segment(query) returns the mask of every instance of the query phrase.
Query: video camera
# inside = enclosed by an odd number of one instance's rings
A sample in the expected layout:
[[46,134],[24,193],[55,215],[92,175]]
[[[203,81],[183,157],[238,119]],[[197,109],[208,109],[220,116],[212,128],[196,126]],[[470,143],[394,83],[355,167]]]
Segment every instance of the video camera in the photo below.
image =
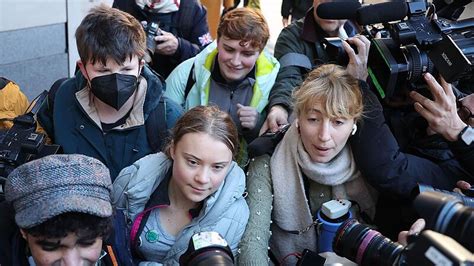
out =
[[17,117],[13,120],[13,126],[5,132],[0,132],[0,180],[1,192],[3,192],[4,181],[13,169],[22,164],[37,158],[57,153],[60,147],[59,145],[45,145],[46,137],[44,134],[36,132],[37,123],[35,117],[44,101],[45,101],[49,92],[45,91],[34,99],[24,114]]
[[[450,4],[440,3],[445,1],[434,1],[433,5],[424,0],[387,2],[366,6],[356,6],[339,14],[335,5],[344,3],[323,3],[318,8],[318,16],[329,19],[355,19],[360,25],[370,25],[382,23],[382,29],[386,36],[381,38],[375,38],[373,33],[368,26],[365,27],[365,33],[371,41],[368,63],[368,69],[370,80],[377,90],[381,98],[390,97],[396,93],[397,88],[420,89],[426,86],[422,80],[423,72],[440,73],[448,83],[464,79],[471,80],[474,75],[474,18],[455,21],[464,10],[464,6],[473,0],[454,1]],[[436,5],[443,7],[439,10],[438,18],[434,18]],[[333,9],[336,14],[330,14]],[[334,44],[333,40],[328,42]]]
[[415,236],[409,236],[408,243],[406,247],[394,242],[367,226],[360,224],[354,219],[347,220],[337,231],[333,244],[333,248],[337,255],[347,258],[361,265],[474,265],[474,243],[471,238],[474,233],[474,209],[464,206],[459,199],[451,195],[433,191],[423,192],[415,198],[414,205],[420,216],[426,220],[428,229]]

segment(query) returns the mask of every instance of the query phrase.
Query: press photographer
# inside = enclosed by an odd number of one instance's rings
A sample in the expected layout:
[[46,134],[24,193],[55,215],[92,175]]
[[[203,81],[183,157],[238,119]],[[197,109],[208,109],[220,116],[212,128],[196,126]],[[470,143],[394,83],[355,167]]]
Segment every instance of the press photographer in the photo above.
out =
[[148,26],[154,23],[158,26],[153,34],[153,39],[156,43],[152,55],[152,62],[149,63],[155,71],[165,78],[169,75],[174,68],[182,62],[198,54],[203,47],[212,42],[206,17],[208,13],[198,0],[176,1],[166,0],[157,1],[135,0],[114,0],[112,6],[132,15],[141,22],[147,22]]
[[[437,47],[443,44],[442,40],[449,40],[456,36],[457,31],[443,32],[433,27],[447,20],[441,19],[434,22],[425,17],[427,3],[423,1],[409,2],[400,1],[375,5],[375,7],[358,7],[353,17],[361,23],[375,23],[374,17],[379,18],[388,13],[385,4],[397,5],[409,15],[407,20],[386,25],[391,36],[384,38],[373,38],[368,63],[369,81],[375,84],[379,95],[391,100],[391,105],[385,100],[381,103],[372,90],[363,86],[366,116],[360,132],[350,139],[357,164],[361,170],[378,189],[402,198],[408,198],[410,192],[418,182],[426,183],[444,189],[451,190],[458,179],[473,180],[472,163],[474,159],[473,149],[471,145],[472,127],[468,126],[472,121],[468,118],[463,121],[457,112],[456,99],[451,85],[443,81],[436,81],[431,74],[421,75],[431,68],[426,67],[419,69],[413,67],[430,56],[435,56]],[[387,58],[394,54],[406,53],[413,50],[421,52],[415,55],[399,57],[406,58],[407,62],[390,63],[388,59],[382,62],[373,58]],[[407,100],[403,106],[394,104],[392,96],[403,97]],[[471,78],[472,70],[459,71],[459,78]],[[470,25],[466,22],[448,24],[455,29]],[[424,87],[429,93],[409,92],[414,88]],[[440,66],[439,72],[451,75],[448,70]],[[385,45],[390,44],[391,49],[382,49],[381,43]],[[434,50],[429,50],[425,53],[422,49],[427,49],[431,43]],[[365,16],[369,11],[380,15]],[[392,93],[391,87],[396,88],[397,93]],[[464,29],[463,33],[469,32],[470,27]],[[405,77],[410,77],[414,80],[407,81]],[[407,45],[418,49],[406,48]],[[435,35],[439,39],[430,39]],[[396,68],[392,65],[405,66]],[[466,42],[461,42],[465,48]],[[383,72],[388,70],[396,72]]]

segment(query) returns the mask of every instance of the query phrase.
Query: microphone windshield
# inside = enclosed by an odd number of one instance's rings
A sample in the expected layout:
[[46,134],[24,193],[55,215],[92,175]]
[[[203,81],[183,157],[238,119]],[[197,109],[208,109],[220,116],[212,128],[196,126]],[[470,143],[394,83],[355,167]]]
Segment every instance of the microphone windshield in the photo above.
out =
[[394,2],[387,2],[360,7],[357,11],[356,20],[358,24],[363,25],[367,25],[379,23],[384,23],[403,19],[407,15],[408,11],[407,5],[405,1],[398,1]]
[[323,19],[356,19],[357,9],[361,7],[361,5],[358,1],[354,1],[346,0],[347,1],[329,2],[325,3],[321,3],[318,7],[316,11],[318,16]]

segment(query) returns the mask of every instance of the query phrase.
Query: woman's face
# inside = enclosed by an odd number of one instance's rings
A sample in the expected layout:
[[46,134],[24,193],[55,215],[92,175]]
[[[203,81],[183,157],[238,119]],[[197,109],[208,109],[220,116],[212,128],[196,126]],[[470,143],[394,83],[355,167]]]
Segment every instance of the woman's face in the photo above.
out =
[[316,102],[306,113],[300,114],[298,118],[299,130],[304,147],[313,162],[322,163],[326,163],[332,160],[344,147],[352,131],[354,123],[354,119],[345,119],[343,118],[331,119],[324,113],[321,102]]
[[225,177],[232,160],[232,152],[224,143],[206,133],[187,133],[176,143],[171,147],[171,156],[174,162],[171,184],[183,200],[188,200],[197,203],[201,202],[218,189]]

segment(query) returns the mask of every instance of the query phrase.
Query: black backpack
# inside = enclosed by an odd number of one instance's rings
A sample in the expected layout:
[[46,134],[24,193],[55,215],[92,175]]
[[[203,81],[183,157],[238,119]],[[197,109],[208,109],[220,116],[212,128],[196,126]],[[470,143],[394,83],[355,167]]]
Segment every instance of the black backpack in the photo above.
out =
[[[166,109],[166,102],[163,96],[162,96],[159,101],[158,105],[150,114],[148,118],[145,122],[145,124],[148,142],[154,153],[162,150],[165,141],[168,136]],[[49,111],[52,119],[54,102],[56,95],[57,91],[61,86],[68,78],[61,78],[54,82],[50,89],[48,94],[48,98],[47,102]],[[164,122],[159,122],[159,118],[164,118]],[[158,134],[157,138],[154,134]]]

